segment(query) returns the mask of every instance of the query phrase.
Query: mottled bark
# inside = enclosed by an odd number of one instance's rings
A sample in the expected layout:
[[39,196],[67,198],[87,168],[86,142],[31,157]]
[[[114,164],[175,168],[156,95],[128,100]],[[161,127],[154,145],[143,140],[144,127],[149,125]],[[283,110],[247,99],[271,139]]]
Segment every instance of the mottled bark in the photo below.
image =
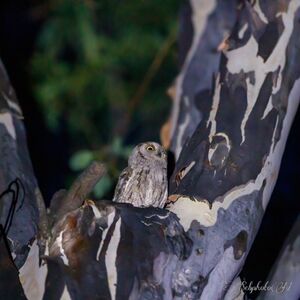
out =
[[[194,242],[191,256],[178,267],[178,277],[185,270],[190,270],[192,274],[186,277],[184,285],[180,285],[177,297],[194,297],[191,289],[192,283],[200,277],[205,283],[198,296],[202,299],[219,299],[223,297],[230,284],[243,266],[244,261],[254,239],[275,184],[287,136],[298,105],[300,92],[300,66],[296,62],[300,60],[299,36],[300,32],[299,19],[299,1],[257,1],[252,5],[246,2],[238,8],[237,18],[229,37],[219,47],[222,51],[219,69],[215,74],[214,89],[204,94],[195,84],[193,98],[183,93],[184,81],[177,86],[179,102],[197,106],[202,114],[202,119],[194,132],[189,130],[193,117],[181,119],[176,126],[191,137],[187,139],[180,153],[170,184],[171,200],[175,203],[168,208],[176,213],[185,229]],[[174,136],[175,145],[181,145],[179,133]],[[202,58],[201,53],[195,51],[191,59]],[[199,87],[203,83],[199,80]]]
[[181,70],[176,79],[176,90],[171,117],[171,149],[174,153],[177,159],[187,138],[191,136],[204,116],[202,109],[196,97],[204,99],[209,98],[214,89],[214,78],[218,72],[221,54],[219,47],[224,39],[228,37],[234,25],[237,15],[237,1],[233,0],[224,1],[220,0],[192,0],[186,2],[180,19],[179,42]]
[[[20,177],[25,186],[26,195],[23,207],[17,212],[8,237],[22,245],[24,249],[13,245],[12,252],[18,256],[15,260],[20,272],[19,277],[27,299],[156,299],[239,299],[243,297],[238,276],[258,229],[277,177],[279,166],[291,123],[297,108],[300,92],[300,45],[299,0],[263,0],[252,4],[246,1],[191,0],[183,16],[181,36],[187,35],[187,39],[180,39],[189,45],[182,48],[182,70],[176,81],[176,93],[171,120],[171,150],[175,152],[176,162],[175,170],[170,180],[170,201],[168,209],[148,208],[135,208],[130,205],[113,203],[109,201],[85,201],[84,205],[78,208],[82,198],[69,202],[66,210],[56,216],[51,230],[52,238],[45,243],[46,250],[42,261],[39,260],[39,249],[37,240],[38,214],[42,209],[36,203],[37,188],[28,156],[19,109],[6,77],[1,77],[2,90],[8,89],[4,97],[0,96],[0,139],[0,153],[6,155],[0,162],[0,181],[2,190],[16,177]],[[66,193],[56,194],[55,200],[64,199]],[[2,219],[5,215],[7,198],[1,213]],[[29,228],[24,234],[22,225]]]
[[[9,184],[18,177],[23,184],[24,189],[20,186],[20,192],[17,201],[12,222],[7,234],[8,239],[15,264],[20,268],[24,262],[29,251],[28,242],[36,237],[38,230],[38,209],[36,201],[36,193],[38,190],[37,182],[34,176],[32,167],[27,148],[26,137],[23,122],[23,116],[14,91],[10,84],[7,74],[1,61],[0,62],[0,193],[8,188]],[[12,194],[8,194],[2,198],[0,204],[0,223],[4,224],[6,220],[11,206]],[[22,201],[24,195],[24,201]]]

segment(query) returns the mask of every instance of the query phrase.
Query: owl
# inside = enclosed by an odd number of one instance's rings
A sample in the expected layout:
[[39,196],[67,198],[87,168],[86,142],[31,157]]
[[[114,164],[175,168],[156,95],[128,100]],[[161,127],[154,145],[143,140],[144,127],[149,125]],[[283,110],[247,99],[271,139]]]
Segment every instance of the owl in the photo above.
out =
[[134,148],[129,158],[127,167],[121,172],[115,191],[113,201],[125,203],[130,203],[137,207],[147,207],[151,206],[164,208],[167,198],[167,191],[168,187],[167,178],[167,156],[166,152],[162,146],[154,142],[146,142],[138,145]]

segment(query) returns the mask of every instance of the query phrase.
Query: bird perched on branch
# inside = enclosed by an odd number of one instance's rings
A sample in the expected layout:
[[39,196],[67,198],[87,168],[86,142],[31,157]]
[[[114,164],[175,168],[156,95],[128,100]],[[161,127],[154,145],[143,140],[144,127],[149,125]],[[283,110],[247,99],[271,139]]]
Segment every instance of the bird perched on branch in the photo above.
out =
[[168,186],[167,179],[167,154],[163,147],[157,143],[153,142],[148,142],[137,145],[133,150],[128,161],[128,167],[124,169],[120,175],[115,191],[113,201],[125,203],[130,203],[135,206],[140,207],[146,207],[150,206],[159,207],[164,207],[167,199],[167,190]]

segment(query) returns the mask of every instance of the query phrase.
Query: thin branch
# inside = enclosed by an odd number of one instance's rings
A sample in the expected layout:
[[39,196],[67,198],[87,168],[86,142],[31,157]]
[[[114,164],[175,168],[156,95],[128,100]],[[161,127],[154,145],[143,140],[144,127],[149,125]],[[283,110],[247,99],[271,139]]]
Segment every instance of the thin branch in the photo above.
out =
[[127,130],[131,120],[133,113],[141,101],[144,97],[152,81],[162,65],[168,54],[172,46],[176,40],[176,30],[173,30],[166,39],[156,54],[143,79],[141,82],[132,98],[129,100],[127,113],[125,113],[124,120],[122,123],[122,127],[117,130],[121,136],[124,136]]

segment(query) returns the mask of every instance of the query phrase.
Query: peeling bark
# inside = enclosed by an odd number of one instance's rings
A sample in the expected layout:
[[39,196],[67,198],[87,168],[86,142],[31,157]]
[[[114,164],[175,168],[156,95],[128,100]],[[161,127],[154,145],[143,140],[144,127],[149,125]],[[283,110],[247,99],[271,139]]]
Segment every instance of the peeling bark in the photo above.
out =
[[[184,145],[176,164],[175,170],[170,182],[170,193],[176,195],[176,201],[171,203],[169,209],[177,214],[186,231],[194,237],[199,229],[204,233],[200,238],[192,238],[194,244],[192,254],[178,269],[186,268],[195,270],[193,276],[186,281],[186,293],[180,296],[192,297],[191,286],[198,277],[206,278],[207,282],[200,294],[202,299],[218,299],[224,297],[224,293],[241,268],[258,229],[276,180],[287,136],[298,105],[300,92],[300,67],[296,62],[300,57],[298,36],[300,32],[299,20],[300,12],[300,1],[258,1],[252,7],[249,3],[239,8],[238,17],[221,56],[219,71],[216,75],[213,94],[209,97],[180,98],[184,101],[196,102],[202,113],[201,122]],[[192,165],[189,172],[185,172],[184,176],[179,176],[183,169]],[[176,126],[188,128],[183,120]],[[203,249],[199,257],[199,248]]]
[[[199,105],[201,97],[204,101],[212,96],[214,87],[213,84],[213,79],[218,70],[221,54],[218,47],[224,39],[228,37],[233,27],[236,17],[236,0],[230,0],[226,1],[218,0],[206,0],[200,1],[196,0],[192,0],[187,3],[181,18],[181,26],[179,38],[180,46],[180,56],[183,61],[181,71],[176,80],[176,91],[173,108],[171,116],[171,149],[174,153],[177,159],[187,138],[191,136],[199,123],[204,118],[202,109]],[[190,47],[183,46],[188,44]]]

